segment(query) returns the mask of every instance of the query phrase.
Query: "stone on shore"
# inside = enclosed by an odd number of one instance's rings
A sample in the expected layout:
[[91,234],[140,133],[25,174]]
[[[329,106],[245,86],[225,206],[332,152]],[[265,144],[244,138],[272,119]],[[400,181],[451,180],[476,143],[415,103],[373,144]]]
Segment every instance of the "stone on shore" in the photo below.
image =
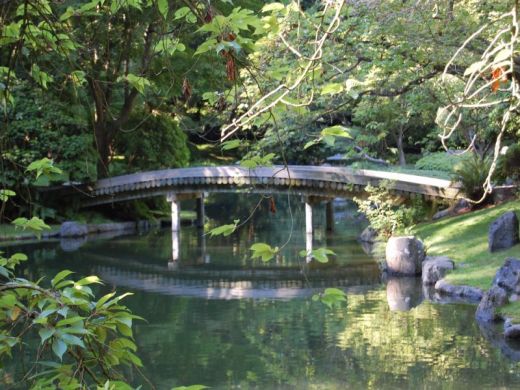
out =
[[425,260],[422,264],[422,280],[423,284],[430,285],[434,285],[436,282],[444,277],[448,271],[454,270],[454,264],[452,260],[445,256],[440,256],[436,257],[432,256],[427,256]]
[[83,224],[73,221],[68,221],[62,223],[60,227],[60,237],[80,237],[88,235],[88,229],[87,225]]
[[471,210],[471,204],[467,200],[463,199],[459,199],[455,204],[451,206],[446,209],[439,211],[433,215],[432,220],[437,220],[446,217],[458,215]]
[[377,231],[370,226],[367,226],[362,232],[359,237],[359,240],[363,242],[370,243],[374,243],[378,240],[378,235]]
[[512,258],[507,258],[504,263],[504,264],[497,272],[493,281],[493,286],[498,286],[506,290],[509,294],[513,294],[517,295],[520,294],[520,260]]
[[490,252],[493,252],[510,248],[519,242],[519,222],[516,214],[512,211],[511,211],[504,214],[491,223],[489,228],[488,237],[488,243]]
[[443,279],[442,279],[435,283],[435,289],[438,293],[443,294],[454,297],[464,298],[466,300],[473,302],[479,302],[482,298],[484,292],[480,289],[475,287],[459,285],[452,285],[448,283]]
[[425,258],[425,252],[423,242],[412,236],[405,236],[401,237],[390,237],[386,246],[386,257],[387,269],[390,274],[399,275],[420,275],[422,271],[422,264]]
[[477,320],[481,321],[490,322],[500,319],[500,316],[496,313],[496,308],[502,306],[508,302],[507,292],[502,288],[497,286],[493,286],[483,295],[482,299],[479,304],[476,311],[476,316]]

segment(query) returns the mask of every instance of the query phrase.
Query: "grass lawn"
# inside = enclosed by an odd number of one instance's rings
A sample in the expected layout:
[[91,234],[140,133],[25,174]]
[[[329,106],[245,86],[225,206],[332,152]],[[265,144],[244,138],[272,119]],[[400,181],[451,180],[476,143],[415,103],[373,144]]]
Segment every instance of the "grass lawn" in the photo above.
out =
[[[421,224],[414,228],[414,233],[424,241],[429,255],[446,255],[455,261],[456,269],[446,277],[447,281],[453,284],[468,285],[478,287],[485,290],[489,288],[497,270],[504,262],[507,257],[520,258],[520,244],[507,250],[493,253],[489,253],[487,235],[489,226],[493,220],[505,212],[510,211],[520,212],[520,201],[512,201],[501,205],[473,212],[463,215],[439,220],[434,222]],[[502,308],[503,313],[520,320],[520,301]]]

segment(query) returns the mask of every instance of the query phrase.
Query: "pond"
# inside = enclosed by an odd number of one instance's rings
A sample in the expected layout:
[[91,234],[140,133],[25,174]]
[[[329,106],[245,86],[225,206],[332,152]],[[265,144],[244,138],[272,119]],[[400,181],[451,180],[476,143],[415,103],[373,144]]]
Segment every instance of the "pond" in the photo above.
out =
[[[325,264],[307,261],[298,254],[305,247],[303,206],[298,198],[276,197],[277,213],[272,213],[265,201],[238,232],[228,237],[203,237],[196,228],[182,227],[180,239],[179,260],[172,261],[172,238],[169,229],[151,231],[139,234],[91,240],[81,245],[49,241],[22,245],[5,251],[22,250],[32,258],[22,270],[26,277],[50,276],[63,269],[70,269],[81,275],[98,274],[105,282],[103,289],[134,293],[125,303],[146,321],[135,321],[135,335],[143,365],[143,372],[159,390],[191,384],[203,384],[215,389],[242,388],[277,389],[418,388],[520,388],[520,365],[508,356],[494,343],[485,337],[474,320],[475,306],[460,304],[437,304],[423,299],[420,284],[414,279],[382,280],[376,261],[365,253],[355,239],[366,223],[356,214],[354,205],[348,202],[336,205],[334,233],[325,232],[324,207],[316,208],[314,245],[332,249],[338,255]],[[217,225],[238,218],[245,220],[259,197],[242,195],[210,196],[207,213]],[[327,287],[337,287],[347,291],[347,304],[330,309],[310,298]],[[250,259],[249,248],[255,241],[283,247],[279,255],[268,263]],[[128,372],[128,380],[134,383],[144,383],[138,372]]]

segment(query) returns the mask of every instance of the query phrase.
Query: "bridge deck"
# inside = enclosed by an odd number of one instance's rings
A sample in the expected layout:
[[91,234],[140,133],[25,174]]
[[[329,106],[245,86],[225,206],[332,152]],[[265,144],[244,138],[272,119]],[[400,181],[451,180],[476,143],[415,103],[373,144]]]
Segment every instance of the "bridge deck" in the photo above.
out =
[[349,168],[324,166],[277,166],[249,169],[238,166],[221,166],[219,167],[198,167],[174,169],[168,169],[138,173],[103,179],[84,189],[89,196],[82,204],[89,206],[161,195],[169,193],[220,192],[248,191],[255,192],[291,192],[296,194],[332,197],[350,197],[354,193],[359,192],[367,185],[377,185],[384,179],[392,182],[391,188],[398,192],[416,194],[439,198],[454,199],[459,197],[459,189],[448,180],[398,173],[370,170],[354,170]]

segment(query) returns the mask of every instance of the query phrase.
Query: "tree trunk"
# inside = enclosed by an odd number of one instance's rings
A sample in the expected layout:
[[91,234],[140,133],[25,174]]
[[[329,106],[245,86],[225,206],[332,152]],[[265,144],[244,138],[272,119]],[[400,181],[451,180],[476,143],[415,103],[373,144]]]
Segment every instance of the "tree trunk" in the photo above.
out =
[[93,125],[95,126],[94,132],[95,136],[95,146],[98,153],[97,168],[97,173],[98,179],[104,178],[108,177],[108,172],[110,149],[110,143],[109,134],[106,123],[102,122],[103,123],[97,122]]
[[402,166],[406,165],[406,161],[405,157],[403,144],[404,132],[403,127],[400,127],[398,133],[397,142],[397,146],[399,158],[399,165]]

